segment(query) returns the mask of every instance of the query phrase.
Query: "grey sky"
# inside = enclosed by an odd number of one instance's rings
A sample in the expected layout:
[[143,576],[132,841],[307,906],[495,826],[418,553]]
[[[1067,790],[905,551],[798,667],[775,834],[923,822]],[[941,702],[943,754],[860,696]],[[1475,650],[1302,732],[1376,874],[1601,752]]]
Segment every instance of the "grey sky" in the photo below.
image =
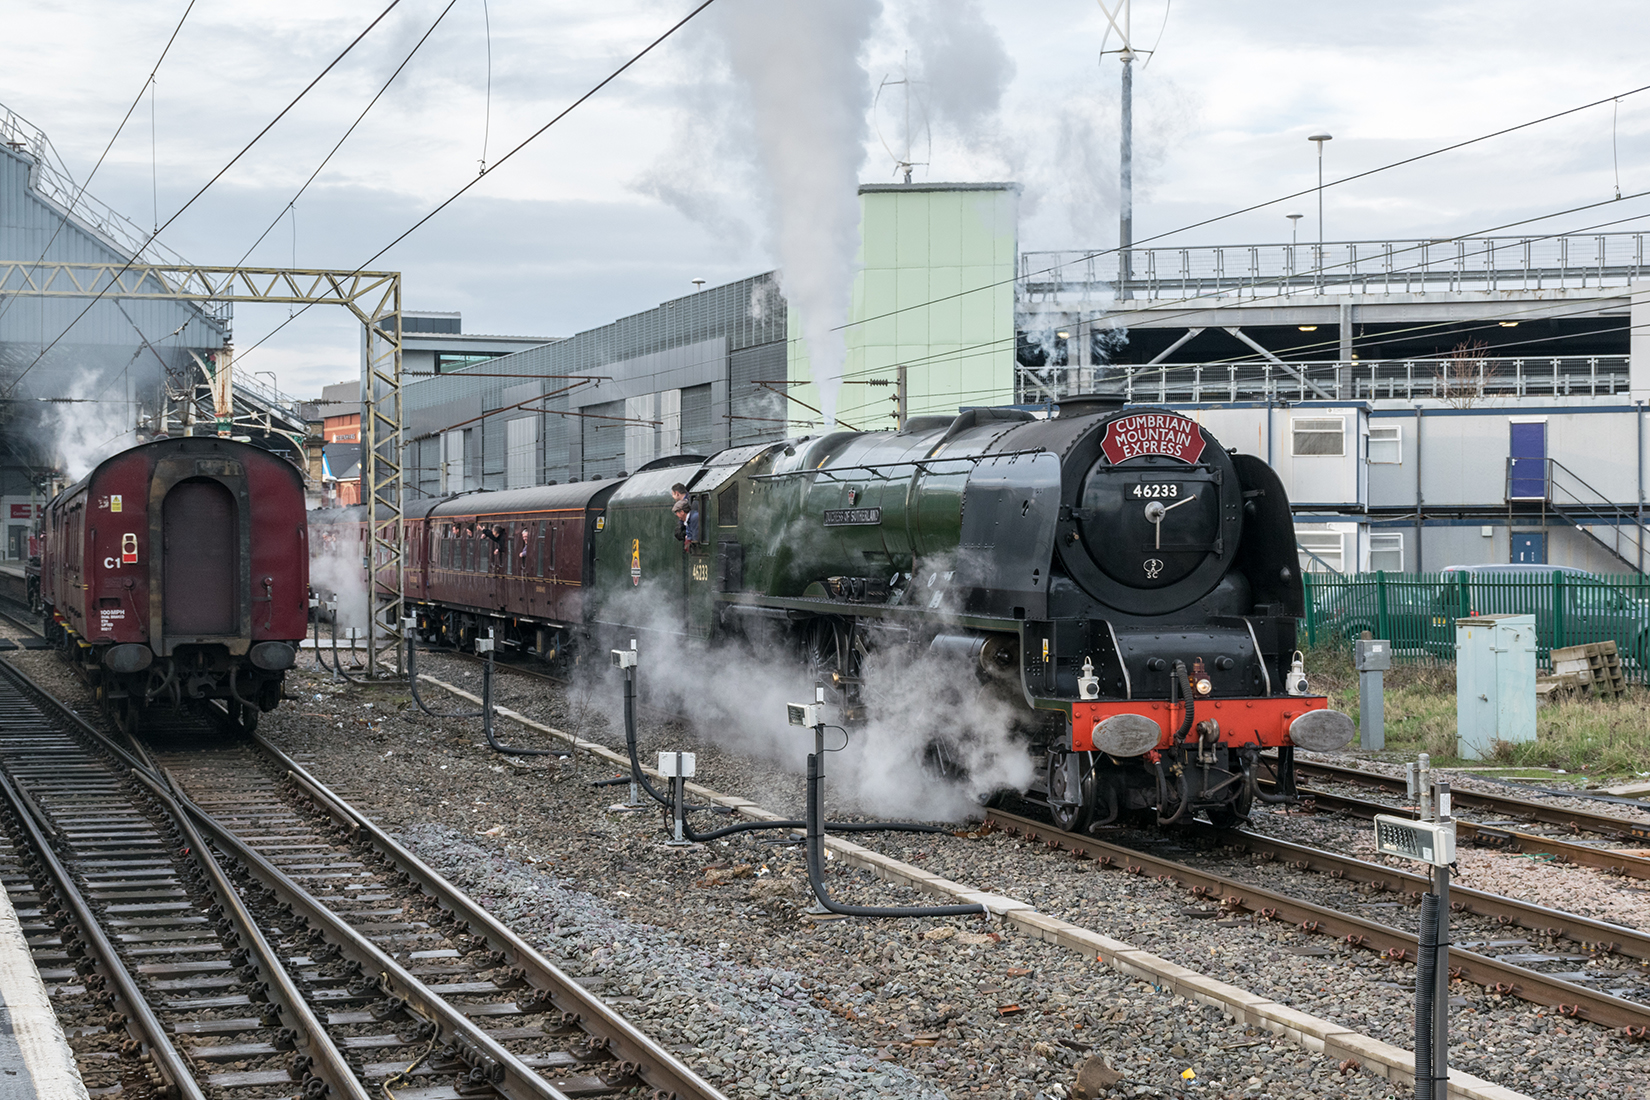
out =
[[[1374,4],[1174,0],[1156,57],[1136,78],[1136,239],[1308,186],[1316,179],[1309,134],[1321,126],[1335,135],[1325,154],[1330,179],[1649,82],[1650,24],[1631,0],[1565,5],[1514,0]],[[404,271],[408,308],[463,310],[469,331],[561,335],[602,323],[687,291],[694,276],[723,282],[773,265],[742,110],[709,19],[695,23],[375,265]],[[905,52],[929,61],[934,150],[919,179],[1020,179],[1027,187],[1021,247],[1106,247],[1115,243],[1116,59],[1096,65],[1105,23],[1094,0],[886,0],[864,63],[868,87],[899,71]],[[152,192],[149,100],[135,113],[91,190],[144,226],[170,215],[383,7],[387,0],[199,0],[158,79],[154,117],[157,184]],[[442,26],[296,209],[297,265],[354,267],[476,173],[481,156],[486,51],[480,0],[458,0]],[[1329,192],[1325,221],[1330,239],[1459,234],[1613,195],[1612,112],[1609,106]],[[29,48],[10,52],[0,79],[0,101],[44,129],[77,177],[84,177],[148,71],[187,0],[14,4],[7,29]],[[404,0],[378,30],[164,236],[167,243],[199,264],[237,261],[447,2]],[[493,161],[692,6],[688,0],[490,0],[493,68],[489,161]],[[305,393],[355,372],[359,332],[341,311],[313,311],[246,358],[245,369],[275,369],[290,392]],[[1623,194],[1650,188],[1650,92],[1620,101],[1614,136]],[[1303,211],[1302,237],[1316,234],[1312,201],[1297,200],[1176,238],[1190,243],[1285,240],[1287,208]],[[284,307],[238,310],[237,342],[244,350],[286,317]],[[252,254],[257,262],[292,263],[295,237],[288,218]],[[1150,47],[1163,23],[1164,0],[1137,0],[1136,45]],[[892,163],[873,131],[859,178],[893,180]],[[1650,210],[1640,199],[1560,224],[1573,227]],[[744,6],[829,0],[717,0],[711,15],[735,20]],[[897,92],[884,98],[878,121],[897,146]]]

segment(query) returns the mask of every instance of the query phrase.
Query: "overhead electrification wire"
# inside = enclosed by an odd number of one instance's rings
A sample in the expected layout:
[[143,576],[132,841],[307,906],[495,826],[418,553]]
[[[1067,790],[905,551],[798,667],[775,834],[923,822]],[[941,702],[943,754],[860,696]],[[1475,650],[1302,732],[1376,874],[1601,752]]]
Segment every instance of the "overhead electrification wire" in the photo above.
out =
[[[42,262],[81,200],[125,126],[139,105],[145,93],[150,89],[161,66],[195,4],[196,0],[189,0],[187,7],[173,30],[145,81],[84,182],[77,189],[67,208],[47,242],[34,266],[38,266]],[[4,303],[0,303],[0,318],[4,317],[16,295],[12,295]]]
[[[364,29],[267,124],[203,185],[144,242],[144,248],[184,213],[278,123],[380,23],[402,0],[392,0]],[[123,264],[71,322],[14,378],[0,394],[9,394],[20,382],[108,292],[137,260],[135,255]]]
[[[465,184],[364,261],[351,274],[359,274],[375,261],[421,227],[584,103],[624,73],[711,5],[716,0],[703,0],[688,13],[544,124],[512,148],[493,165]],[[241,353],[243,357],[260,346],[309,309],[313,303],[306,305],[291,318],[277,326]]]
[[483,147],[480,162],[479,174],[485,174],[487,170],[486,162],[490,132],[491,49],[490,16],[487,0],[482,0],[486,49],[486,74]]
[[[254,250],[278,224],[284,214],[294,209],[295,204],[360,125],[368,114],[441,23],[458,1],[450,0],[447,5],[386,80],[369,102],[288,202],[259,236],[245,251],[236,266],[243,265]],[[296,267],[295,248],[292,266]]]

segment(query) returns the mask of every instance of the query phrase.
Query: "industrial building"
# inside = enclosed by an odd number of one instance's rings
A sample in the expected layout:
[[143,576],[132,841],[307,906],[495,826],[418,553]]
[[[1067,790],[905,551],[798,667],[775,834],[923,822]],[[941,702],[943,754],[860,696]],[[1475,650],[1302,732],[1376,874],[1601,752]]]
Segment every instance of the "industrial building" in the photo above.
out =
[[618,476],[666,454],[703,453],[786,435],[784,387],[786,376],[786,306],[771,273],[700,291],[570,337],[407,382],[404,393],[407,483],[413,494],[430,496],[472,489],[491,489]]

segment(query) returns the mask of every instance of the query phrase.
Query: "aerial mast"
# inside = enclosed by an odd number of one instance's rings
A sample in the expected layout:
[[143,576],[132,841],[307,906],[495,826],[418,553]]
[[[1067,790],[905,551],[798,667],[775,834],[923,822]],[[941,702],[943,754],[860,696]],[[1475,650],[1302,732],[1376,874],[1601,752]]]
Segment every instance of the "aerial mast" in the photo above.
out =
[[1119,203],[1119,275],[1118,298],[1127,298],[1131,296],[1126,283],[1132,276],[1132,64],[1137,55],[1132,38],[1132,0],[1096,0],[1109,22],[1107,39],[1114,30],[1121,39],[1120,48],[1114,51],[1102,50],[1102,56],[1109,52],[1117,53],[1122,64],[1121,88]]

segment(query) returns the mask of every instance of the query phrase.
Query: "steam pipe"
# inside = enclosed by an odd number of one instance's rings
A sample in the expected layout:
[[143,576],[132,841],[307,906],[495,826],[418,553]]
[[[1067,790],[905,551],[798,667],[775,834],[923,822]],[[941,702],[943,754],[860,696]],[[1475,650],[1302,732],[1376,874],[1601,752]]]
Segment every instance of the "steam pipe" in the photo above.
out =
[[325,600],[318,600],[313,623],[314,659],[317,667],[323,671],[330,671],[322,657],[319,642],[319,634],[320,612],[325,606]]
[[407,642],[407,668],[412,697],[419,708],[429,716],[439,718],[482,718],[485,738],[491,750],[504,755],[562,755],[556,750],[517,747],[502,744],[497,740],[493,727],[492,682],[494,669],[491,650],[483,667],[483,704],[481,710],[449,713],[435,712],[426,705],[419,694],[416,664],[417,640],[415,623],[408,619],[403,621],[403,629]]
[[495,736],[493,721],[492,685],[494,672],[493,650],[489,648],[483,671],[483,705],[481,714],[485,739],[492,750],[502,755],[519,756],[556,756],[565,755],[557,750],[538,748],[526,748],[501,744]]
[[1173,740],[1177,744],[1183,741],[1192,728],[1195,718],[1195,704],[1188,672],[1183,661],[1177,660],[1172,665],[1170,708],[1174,705],[1174,691],[1177,686],[1185,706],[1181,724]]
[[1173,814],[1165,819],[1163,815],[1163,805],[1167,801],[1168,781],[1163,762],[1160,757],[1155,763],[1158,797],[1157,820],[1160,825],[1169,825],[1178,822],[1185,814],[1190,804],[1190,791],[1189,780],[1183,768],[1176,784],[1179,796],[1179,805]]
[[[366,687],[396,686],[401,683],[400,678],[381,680],[358,679],[343,671],[337,653],[337,616],[335,604],[331,625],[333,666],[333,671],[351,684]],[[372,639],[373,626],[368,626],[368,642],[369,652],[373,644]]]
[[404,626],[403,631],[407,641],[408,658],[407,665],[412,698],[421,711],[432,717],[446,719],[482,717],[484,710],[447,713],[440,713],[432,710],[421,698],[418,688],[418,674],[416,668],[417,639],[414,630]]
[[822,771],[821,763],[824,751],[824,725],[814,726],[816,752],[809,754],[807,765],[806,865],[810,885],[820,905],[829,912],[847,916],[887,918],[977,915],[989,920],[991,910],[983,904],[946,905],[921,907],[883,907],[847,905],[832,901],[824,882],[824,841]]
[[258,705],[254,702],[250,702],[242,698],[238,690],[238,667],[232,666],[230,670],[229,685],[230,694],[234,701],[244,707],[256,710]]
[[166,674],[159,685],[152,689],[146,689],[144,695],[146,703],[158,697],[169,688],[176,679],[177,663],[175,658],[167,658],[166,663]]
[[1439,897],[1432,892],[1422,894],[1418,943],[1416,1011],[1414,1050],[1415,1065],[1414,1078],[1414,1093],[1416,1100],[1434,1100],[1434,1082],[1432,1066],[1433,1022],[1436,1009],[1435,992],[1439,914]]

